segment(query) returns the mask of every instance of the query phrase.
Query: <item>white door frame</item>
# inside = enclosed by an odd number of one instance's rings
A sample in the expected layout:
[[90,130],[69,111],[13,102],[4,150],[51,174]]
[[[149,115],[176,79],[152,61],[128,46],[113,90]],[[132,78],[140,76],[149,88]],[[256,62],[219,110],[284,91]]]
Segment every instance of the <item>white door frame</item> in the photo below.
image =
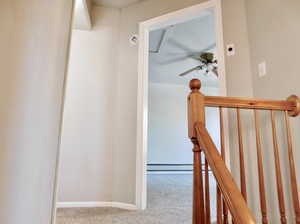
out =
[[148,72],[149,64],[148,66],[149,50],[149,32],[153,30],[188,21],[197,18],[201,15],[201,11],[205,9],[214,8],[216,19],[216,34],[219,72],[220,76],[220,95],[226,96],[225,56],[224,51],[223,33],[222,14],[221,0],[211,0],[206,2],[199,4],[154,18],[140,23],[139,26],[139,52],[138,75],[138,88],[137,111],[137,141],[136,164],[136,205],[138,209],[145,209],[147,200],[147,179],[146,175],[147,165],[147,152],[148,106]]

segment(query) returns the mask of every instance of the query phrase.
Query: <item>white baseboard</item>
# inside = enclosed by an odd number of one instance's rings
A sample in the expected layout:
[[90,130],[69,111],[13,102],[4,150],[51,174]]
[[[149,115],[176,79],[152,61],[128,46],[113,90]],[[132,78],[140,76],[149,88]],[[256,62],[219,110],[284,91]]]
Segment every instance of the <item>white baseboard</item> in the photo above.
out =
[[137,206],[133,204],[130,204],[118,202],[112,202],[111,205],[111,207],[116,208],[124,209],[129,210],[137,210]]
[[107,207],[118,208],[128,210],[137,210],[137,209],[136,205],[132,204],[123,203],[119,202],[58,202],[56,205],[57,208],[95,208]]
[[147,175],[170,175],[174,174],[172,175],[185,174],[183,175],[189,174],[193,174],[193,171],[147,171]]

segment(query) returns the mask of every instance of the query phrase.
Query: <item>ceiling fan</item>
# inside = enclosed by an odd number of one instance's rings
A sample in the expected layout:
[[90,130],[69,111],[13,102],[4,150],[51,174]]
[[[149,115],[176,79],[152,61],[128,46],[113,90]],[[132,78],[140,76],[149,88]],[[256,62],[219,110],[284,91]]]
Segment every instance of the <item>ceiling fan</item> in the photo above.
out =
[[178,75],[180,76],[184,76],[189,74],[194,71],[204,71],[207,76],[210,72],[212,73],[218,77],[218,64],[216,59],[215,58],[214,53],[208,52],[204,52],[195,55],[187,56],[194,59],[200,62],[200,65],[199,65],[188,70]]
[[196,52],[192,52],[192,50],[188,48],[183,44],[173,39],[170,39],[168,43],[186,52],[190,52],[187,55],[186,53],[180,54],[175,54],[178,55],[174,58],[172,56],[170,60],[166,60],[160,64],[166,64],[178,62],[182,61],[188,58],[191,58],[197,60],[200,64],[178,75],[180,76],[184,76],[195,71],[202,71],[206,72],[204,74],[208,75],[209,73],[213,73],[214,75],[218,77],[218,63],[214,53],[210,52],[216,47],[215,43],[209,45],[205,48],[200,51]]
[[149,53],[154,54],[159,54],[161,51],[164,45],[167,43],[188,53],[179,54],[173,55],[168,54],[172,57],[168,60],[166,60],[159,63],[163,65],[182,61],[188,58],[191,58],[198,61],[199,63],[200,64],[178,75],[180,76],[184,76],[189,74],[193,72],[194,71],[204,71],[205,73],[204,74],[208,75],[209,73],[213,73],[217,78],[218,76],[218,63],[216,58],[215,57],[214,53],[210,52],[212,50],[216,47],[216,43],[214,43],[201,50],[200,52],[194,52],[183,44],[170,37],[172,34],[175,27],[171,26],[169,27],[163,31],[161,39],[158,46],[157,50],[150,50]]

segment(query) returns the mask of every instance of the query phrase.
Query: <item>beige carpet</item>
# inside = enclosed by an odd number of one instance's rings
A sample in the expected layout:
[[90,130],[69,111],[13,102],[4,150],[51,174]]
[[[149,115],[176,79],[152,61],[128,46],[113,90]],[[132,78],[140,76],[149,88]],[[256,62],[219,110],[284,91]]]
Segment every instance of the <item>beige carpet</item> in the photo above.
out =
[[[102,208],[58,209],[57,224],[172,224],[192,224],[192,175],[185,175],[181,174],[179,175],[148,175],[148,208],[144,211],[129,211],[111,208]],[[215,185],[213,182],[211,185],[212,196],[211,200],[214,214],[215,209]]]

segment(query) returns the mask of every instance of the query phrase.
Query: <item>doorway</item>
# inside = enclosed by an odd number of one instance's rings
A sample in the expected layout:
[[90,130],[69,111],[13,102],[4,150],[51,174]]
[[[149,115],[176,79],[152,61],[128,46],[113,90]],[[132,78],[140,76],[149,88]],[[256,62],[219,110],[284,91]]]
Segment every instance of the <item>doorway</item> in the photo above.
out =
[[[148,182],[147,173],[174,174],[185,174],[190,175],[192,171],[192,146],[188,139],[182,137],[187,136],[186,117],[186,98],[189,92],[188,83],[193,77],[201,80],[203,85],[202,92],[207,95],[226,95],[223,36],[221,10],[220,1],[210,1],[149,20],[140,24],[139,67],[138,110],[137,162],[136,185],[136,204],[139,209],[145,209],[147,205],[147,186]],[[213,54],[218,62],[217,75],[212,72],[197,68],[199,61],[195,60],[194,56],[199,56],[204,52]],[[213,111],[209,111],[208,122],[212,132],[216,131],[215,127],[218,123]],[[149,179],[153,184],[153,179],[160,179],[156,177]],[[180,140],[175,136],[181,136]],[[179,105],[179,101],[184,102]]]

